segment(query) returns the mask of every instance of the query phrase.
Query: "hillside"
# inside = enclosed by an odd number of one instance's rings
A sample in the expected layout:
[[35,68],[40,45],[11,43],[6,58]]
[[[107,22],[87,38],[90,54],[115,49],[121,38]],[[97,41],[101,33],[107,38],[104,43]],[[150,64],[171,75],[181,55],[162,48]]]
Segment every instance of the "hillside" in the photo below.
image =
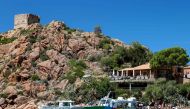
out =
[[[84,78],[89,76],[96,79],[89,82],[92,83],[99,84],[98,79],[107,77],[107,73],[112,65],[106,65],[109,64],[113,64],[112,61],[116,58],[119,61],[116,63],[121,63],[121,55],[113,55],[113,60],[108,60],[108,59],[110,53],[111,54],[118,51],[116,50],[120,47],[120,51],[125,50],[131,47],[125,44],[120,41],[107,37],[100,32],[84,32],[80,30],[68,28],[63,22],[56,21],[52,21],[51,23],[45,26],[36,23],[28,26],[28,28],[11,30],[5,33],[0,34],[1,39],[0,52],[0,97],[1,95],[0,103],[0,107],[9,109],[15,106],[19,109],[33,109],[39,101],[50,101],[60,99],[73,99],[79,102],[84,102],[83,99],[86,93],[82,88],[88,81]],[[78,93],[73,97],[71,97],[72,93],[70,92]],[[86,91],[90,94],[93,94],[93,89],[92,92]],[[107,63],[102,60],[109,61]],[[95,94],[95,98],[99,95]],[[144,63],[146,59],[141,62]],[[111,87],[109,86],[105,91]],[[79,90],[81,92],[79,95]],[[103,66],[102,63],[105,63]],[[114,64],[114,66],[118,66]]]

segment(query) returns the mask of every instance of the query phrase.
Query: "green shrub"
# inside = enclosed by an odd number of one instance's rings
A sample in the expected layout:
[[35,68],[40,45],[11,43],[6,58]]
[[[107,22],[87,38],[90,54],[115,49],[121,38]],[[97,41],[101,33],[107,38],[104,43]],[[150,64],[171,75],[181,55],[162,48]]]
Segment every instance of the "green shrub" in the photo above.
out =
[[127,91],[124,89],[117,88],[116,87],[115,92],[118,96],[122,96],[122,95],[126,94]]
[[31,44],[35,43],[37,41],[37,37],[35,36],[29,36],[29,39],[28,39]]
[[118,46],[116,47],[115,47],[114,51],[107,56],[106,57],[102,57],[100,62],[101,62],[102,67],[106,68],[105,70],[113,69],[121,67],[126,61],[125,61],[127,56],[127,52],[125,48],[123,47]]
[[73,84],[76,80],[77,76],[71,72],[68,72],[65,77],[64,79],[68,79],[69,83]]
[[76,80],[78,78],[82,78],[84,76],[84,72],[81,70],[76,71],[78,72],[72,72],[72,71],[67,73],[67,74],[64,78],[64,79],[68,79],[69,83],[73,84]]
[[104,46],[107,46],[113,43],[112,42],[109,38],[104,37],[103,40],[100,41],[98,45],[99,48],[105,48],[103,47],[107,48]]
[[76,29],[68,28],[70,27],[65,27],[65,30],[69,33],[67,34],[71,34],[71,33],[76,31]]
[[11,38],[0,38],[0,44],[7,44],[12,42],[16,39],[18,38],[13,37]]
[[18,91],[18,93],[16,94],[20,95],[24,95],[23,91]]
[[37,74],[33,74],[31,77],[32,82],[33,81],[37,81],[40,80],[39,76]]
[[92,62],[95,62],[96,61],[96,57],[94,56],[89,56],[87,59]]
[[0,98],[7,98],[8,96],[8,94],[6,93],[1,93],[0,96]]
[[116,89],[115,85],[111,83],[110,83],[109,79],[105,78],[100,79],[92,78],[90,82],[86,83],[84,83],[81,87],[78,92],[80,93],[76,93],[78,97],[79,96],[82,95],[83,97],[83,98],[82,102],[86,102],[99,99],[105,96],[106,96],[109,91],[114,91],[114,89]]
[[95,62],[100,61],[102,56],[103,55],[98,54],[96,55],[92,55],[88,57],[87,56],[88,61]]
[[49,59],[49,58],[46,54],[46,49],[40,52],[40,56],[39,56],[42,61],[45,61]]
[[29,35],[33,33],[34,31],[35,30],[23,29],[20,31],[21,36],[22,35]]
[[85,63],[83,62],[85,61],[79,60],[70,60],[69,62],[69,66],[71,70],[69,70],[71,71],[67,73],[64,77],[64,79],[68,79],[69,81],[69,83],[74,83],[75,82],[77,78],[82,78],[84,75],[84,71],[87,67]]
[[36,41],[40,42],[40,41],[45,39],[45,36],[37,36],[37,37]]
[[111,49],[111,45],[109,44],[104,44],[103,47],[103,49],[110,50]]
[[83,60],[75,60],[73,59],[69,61],[69,65],[72,70],[76,69],[80,69],[83,70],[87,68],[87,67]]
[[60,95],[58,96],[62,95],[62,92],[60,90],[56,89],[54,89],[55,95]]
[[[168,104],[176,102],[176,103],[185,104],[187,101],[188,94],[190,90],[189,90],[190,88],[189,87],[190,85],[184,84],[177,84],[175,80],[169,80],[169,81],[165,79],[159,79],[155,81],[154,84],[149,85],[145,90],[145,95],[144,93],[143,98],[150,102],[154,100],[155,101],[162,100],[163,102]],[[138,96],[140,95],[138,94],[137,94]]]
[[31,60],[31,65],[34,67],[38,66],[37,65],[37,63],[33,60],[32,62]]
[[76,77],[82,78],[84,76],[84,72],[83,71],[78,69],[79,70],[74,71],[77,73],[75,73]]
[[113,69],[119,67],[118,62],[117,63],[118,59],[116,58],[120,58],[116,55],[114,56],[110,56],[102,57],[100,61],[101,64],[104,69],[104,70],[108,71],[106,70]]
[[31,51],[32,49],[32,45],[30,44],[29,43],[25,51]]
[[3,76],[6,78],[8,78],[11,73],[12,73],[11,70],[12,69],[7,69],[5,73],[3,73]]

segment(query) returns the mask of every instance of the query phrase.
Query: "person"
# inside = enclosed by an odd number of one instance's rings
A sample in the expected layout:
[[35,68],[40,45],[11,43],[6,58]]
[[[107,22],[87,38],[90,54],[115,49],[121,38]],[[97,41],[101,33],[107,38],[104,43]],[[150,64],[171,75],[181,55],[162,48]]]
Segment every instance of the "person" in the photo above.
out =
[[161,109],[161,105],[159,103],[158,108],[159,109]]
[[148,104],[147,109],[150,109],[150,106]]

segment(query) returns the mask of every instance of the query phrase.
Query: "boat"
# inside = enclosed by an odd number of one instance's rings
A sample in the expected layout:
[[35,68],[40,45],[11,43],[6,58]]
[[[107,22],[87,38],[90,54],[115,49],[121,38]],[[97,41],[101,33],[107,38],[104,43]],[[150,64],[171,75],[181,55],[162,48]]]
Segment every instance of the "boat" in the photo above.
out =
[[77,105],[74,104],[74,101],[68,100],[63,100],[53,103],[47,103],[44,105],[39,106],[38,108],[41,109],[83,109],[81,106]]
[[113,95],[116,95],[112,92],[109,92],[108,95],[100,99],[100,100],[97,106],[87,106],[83,108],[86,109],[136,109],[136,104],[137,102],[135,97],[131,97],[127,99],[122,98],[124,97],[119,97],[116,99],[115,100]]
[[135,97],[131,97],[127,99],[122,98],[124,97],[117,97],[119,98],[115,99],[115,93],[110,91],[105,97],[101,98],[98,104],[99,105],[83,106],[76,105],[75,106],[74,101],[68,100],[64,100],[58,101],[54,103],[50,102],[51,103],[46,103],[46,105],[42,105],[38,108],[41,109],[136,109],[136,104],[137,102]]

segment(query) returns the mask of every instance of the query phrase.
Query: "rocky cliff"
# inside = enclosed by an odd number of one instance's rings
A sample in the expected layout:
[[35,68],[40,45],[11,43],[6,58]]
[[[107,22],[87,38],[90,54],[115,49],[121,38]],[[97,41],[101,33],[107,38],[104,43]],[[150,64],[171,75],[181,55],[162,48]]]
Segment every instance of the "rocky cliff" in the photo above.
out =
[[[79,87],[85,82],[83,78],[84,75],[89,75],[97,77],[103,77],[107,75],[103,70],[99,62],[94,59],[105,55],[105,52],[113,51],[115,46],[120,46],[129,47],[121,42],[117,40],[113,40],[102,35],[98,35],[93,32],[85,32],[67,27],[63,22],[53,21],[45,26],[38,24],[34,24],[30,25],[24,29],[19,29],[11,30],[5,33],[0,34],[1,41],[0,50],[0,108],[13,109],[36,109],[36,106],[39,101],[44,100],[49,101],[59,99],[58,91],[66,91],[75,90]],[[71,60],[79,61],[83,61],[86,66],[83,70],[83,74],[79,76],[74,76],[75,78],[73,82],[70,81],[66,75],[71,72],[72,66],[69,64]],[[109,49],[106,49],[106,47],[99,47],[101,41],[106,39],[110,41]]]

